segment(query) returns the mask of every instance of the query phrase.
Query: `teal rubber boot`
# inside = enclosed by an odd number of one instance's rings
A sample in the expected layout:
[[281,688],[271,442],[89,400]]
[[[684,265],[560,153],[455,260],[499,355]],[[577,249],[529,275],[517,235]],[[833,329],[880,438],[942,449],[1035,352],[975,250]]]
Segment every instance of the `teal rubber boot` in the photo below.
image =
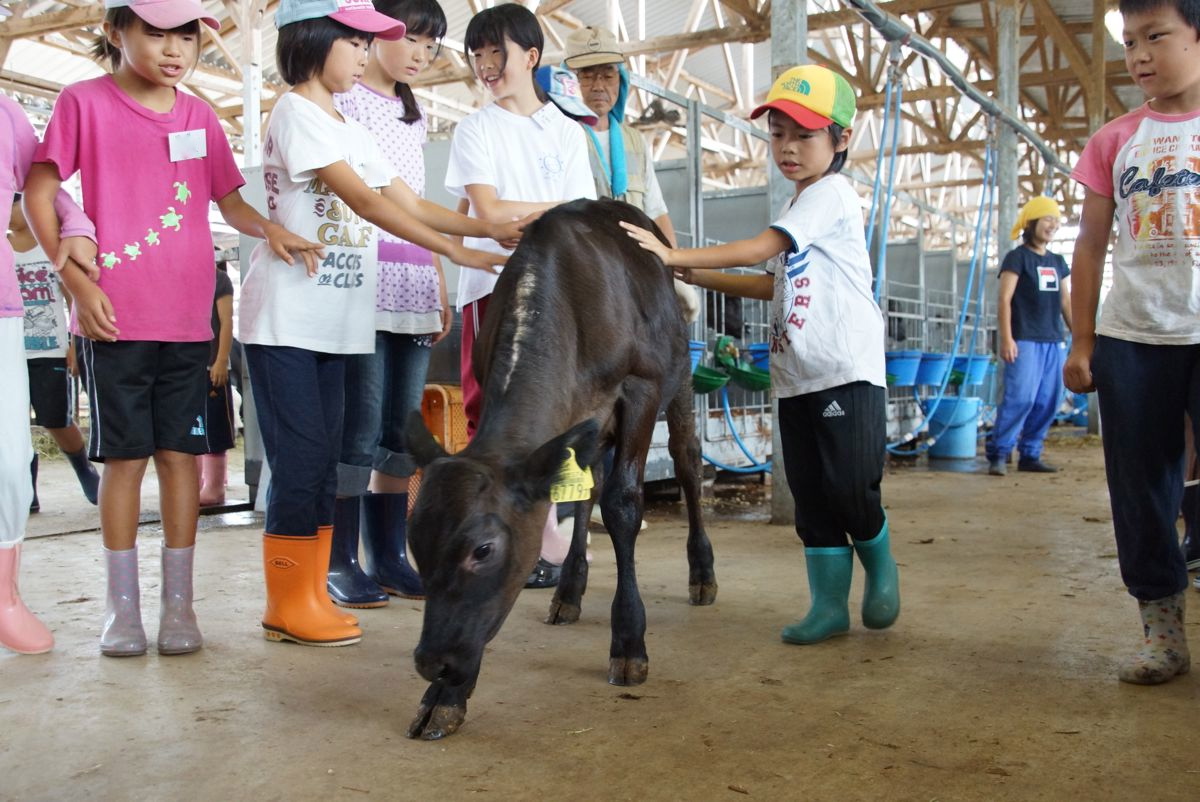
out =
[[900,612],[900,603],[898,567],[890,551],[889,527],[886,518],[878,535],[867,541],[855,541],[854,548],[865,570],[866,577],[862,608],[862,623],[869,629],[882,629],[890,627],[897,619]]
[[801,620],[789,625],[782,630],[781,637],[784,642],[796,644],[807,644],[816,643],[848,632],[850,623],[848,603],[853,562],[852,547],[847,546],[826,548],[806,548],[805,553],[812,605],[807,615]]

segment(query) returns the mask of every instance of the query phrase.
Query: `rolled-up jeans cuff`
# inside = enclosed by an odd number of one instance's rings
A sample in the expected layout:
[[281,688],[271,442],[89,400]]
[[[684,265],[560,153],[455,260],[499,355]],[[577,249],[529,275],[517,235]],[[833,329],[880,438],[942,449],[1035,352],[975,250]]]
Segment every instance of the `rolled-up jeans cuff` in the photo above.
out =
[[354,497],[366,495],[372,471],[372,467],[338,463],[337,468],[337,487],[336,494],[340,497]]
[[417,469],[417,465],[411,454],[400,452],[395,452],[381,446],[376,449],[373,469],[392,477],[401,478],[411,477]]

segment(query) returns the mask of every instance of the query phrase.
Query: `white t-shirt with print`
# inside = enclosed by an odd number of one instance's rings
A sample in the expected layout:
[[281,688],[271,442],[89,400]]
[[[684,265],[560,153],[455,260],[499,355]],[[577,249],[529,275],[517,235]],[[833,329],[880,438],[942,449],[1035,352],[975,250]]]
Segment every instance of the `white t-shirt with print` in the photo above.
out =
[[[530,116],[517,115],[493,103],[459,121],[453,136],[445,183],[446,189],[457,197],[467,197],[466,186],[474,184],[495,186],[499,200],[528,202],[559,202],[596,197],[584,132],[580,126],[549,103]],[[459,307],[490,294],[498,277],[480,270],[463,269],[460,275],[457,301]],[[466,246],[496,253],[510,253],[493,240],[468,238],[463,242]],[[473,208],[470,216],[479,216]]]
[[316,276],[308,276],[299,257],[290,267],[262,242],[254,249],[241,289],[239,339],[246,344],[289,346],[327,353],[370,353],[375,349],[374,322],[377,254],[374,225],[358,216],[316,177],[316,170],[344,160],[370,188],[386,187],[396,175],[367,128],[352,119],[336,120],[310,101],[291,91],[279,98],[271,114],[263,148],[267,202],[270,219],[301,237],[324,244],[325,253]]
[[1143,344],[1184,345],[1200,343],[1200,155],[1200,111],[1181,115],[1160,114],[1144,105],[1104,125],[1087,143],[1071,176],[1093,192],[1114,200],[1117,238],[1113,251],[1113,285],[1105,300],[1096,329],[1097,334]]
[[862,380],[885,388],[884,318],[873,296],[870,259],[866,249],[862,210],[858,196],[843,175],[827,175],[802,191],[771,227],[788,236],[792,245],[767,265],[774,278],[771,333],[771,380],[773,396],[782,398],[811,393]]
[[24,333],[26,359],[65,357],[68,347],[68,337],[63,290],[59,280],[59,275],[40,246],[36,246],[25,252],[14,251],[14,263],[24,307]]

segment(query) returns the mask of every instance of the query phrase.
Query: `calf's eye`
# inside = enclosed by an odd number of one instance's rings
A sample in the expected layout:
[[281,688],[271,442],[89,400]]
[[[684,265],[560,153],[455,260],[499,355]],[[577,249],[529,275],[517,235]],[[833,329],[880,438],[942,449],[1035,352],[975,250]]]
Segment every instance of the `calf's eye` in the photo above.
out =
[[484,543],[475,548],[472,555],[476,561],[483,561],[490,555],[493,549],[493,544],[489,543]]

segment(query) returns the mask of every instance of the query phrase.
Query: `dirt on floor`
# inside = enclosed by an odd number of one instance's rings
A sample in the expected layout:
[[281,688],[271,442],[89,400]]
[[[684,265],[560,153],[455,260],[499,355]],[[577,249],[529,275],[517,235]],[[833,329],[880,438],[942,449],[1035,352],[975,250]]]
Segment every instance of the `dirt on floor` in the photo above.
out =
[[[410,741],[403,735],[425,687],[410,659],[421,625],[421,602],[395,600],[385,609],[361,611],[365,639],[354,647],[319,650],[263,640],[260,523],[249,515],[204,519],[197,559],[198,614],[207,639],[203,652],[183,657],[101,658],[96,646],[105,600],[99,537],[94,531],[27,540],[22,585],[27,602],[53,627],[58,647],[45,656],[0,655],[0,799],[7,800],[365,800],[736,800],[867,799],[926,800],[1196,799],[1200,791],[1200,689],[1194,673],[1161,687],[1134,687],[1115,681],[1115,662],[1136,645],[1141,625],[1118,576],[1099,443],[1072,432],[1053,439],[1045,457],[1063,468],[1057,475],[988,476],[982,459],[931,471],[926,463],[890,466],[883,489],[902,575],[903,613],[887,632],[855,628],[845,637],[802,648],[781,643],[778,630],[805,611],[808,597],[801,546],[790,527],[770,525],[753,485],[725,489],[709,504],[708,529],[716,551],[720,594],[714,607],[687,605],[685,526],[674,502],[655,504],[639,544],[639,582],[647,609],[650,677],[641,687],[607,685],[608,612],[616,577],[604,534],[593,535],[594,564],[581,622],[568,628],[542,625],[551,591],[525,591],[487,654],[463,730],[443,742]],[[62,532],[96,517],[78,497],[67,467],[51,461],[43,465],[43,510],[30,527],[48,529],[55,503],[73,507],[59,522]],[[157,625],[159,528],[150,522],[141,530],[142,593],[151,641]],[[856,572],[851,613],[857,616],[862,573]]]

